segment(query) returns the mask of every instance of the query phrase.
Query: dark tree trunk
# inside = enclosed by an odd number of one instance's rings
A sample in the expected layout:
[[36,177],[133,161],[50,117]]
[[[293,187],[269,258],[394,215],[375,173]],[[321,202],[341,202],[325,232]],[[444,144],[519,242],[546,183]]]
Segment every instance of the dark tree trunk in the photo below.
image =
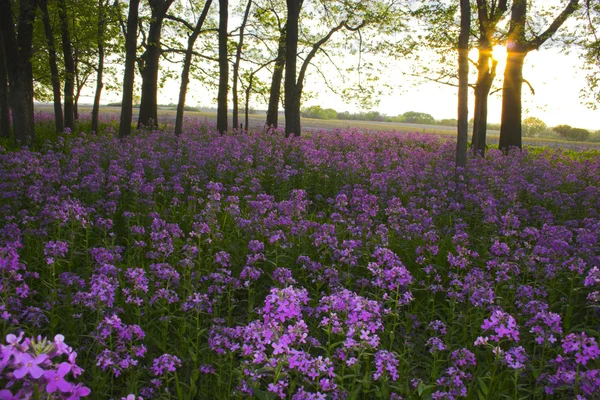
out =
[[157,104],[159,61],[161,46],[160,42],[161,38],[162,24],[167,11],[174,0],[149,0],[152,11],[150,24],[147,37],[146,50],[142,56],[143,62],[143,67],[141,68],[142,84],[142,89],[138,122],[137,128],[145,127],[158,128],[157,115]]
[[[332,36],[336,32],[344,27],[350,30],[357,31],[366,24],[364,21],[356,27],[351,27],[347,25],[347,21],[343,21],[333,28],[323,37],[313,44],[312,48],[305,58],[301,66],[296,80],[295,75],[297,55],[298,31],[298,24],[300,9],[302,5],[302,0],[288,0],[288,13],[286,61],[285,82],[285,105],[286,127],[286,138],[292,133],[296,136],[300,136],[301,131],[300,108],[301,99],[304,81],[308,67],[322,45],[326,43]],[[293,29],[290,21],[295,21]],[[292,10],[290,13],[290,3],[292,3]],[[297,3],[297,8],[293,9],[295,7],[294,3]],[[290,36],[296,39],[290,39]],[[288,85],[291,92],[288,91]]]
[[507,60],[505,70],[502,97],[502,109],[499,148],[505,153],[511,148],[522,148],[522,106],[521,102],[522,98],[523,68],[524,60],[529,51],[539,49],[562,25],[570,15],[574,13],[580,0],[570,0],[561,13],[557,16],[546,30],[539,35],[530,40],[525,39],[525,30],[527,14],[527,0],[513,0],[507,44]]
[[298,137],[301,132],[300,105],[300,101],[299,90],[296,79],[297,51],[298,43],[299,21],[299,17],[302,4],[302,0],[287,0],[286,48],[285,81],[285,96],[284,100],[285,106],[285,134],[287,138],[291,133]]
[[245,91],[245,124],[244,124],[246,131],[249,131],[249,104],[250,96],[252,89],[253,82],[254,76],[254,71],[250,76],[248,82],[248,86]]
[[88,78],[90,77],[87,74],[84,78],[82,82],[79,74],[78,67],[79,63],[77,50],[74,58],[75,66],[75,75],[76,79],[75,84],[76,89],[74,99],[73,112],[74,110],[74,118],[76,122],[79,121],[79,111],[78,106],[81,93],[83,88],[84,88]]
[[186,51],[181,77],[181,81],[178,101],[175,125],[175,134],[179,136],[182,132],[183,119],[187,89],[189,82],[189,75],[193,54],[193,48],[196,40],[199,35],[209,10],[212,0],[206,0],[205,5],[196,25],[194,30],[188,39],[188,45]]
[[505,152],[511,148],[522,148],[522,127],[521,123],[522,115],[522,92],[523,76],[522,71],[525,57],[527,53],[520,49],[509,49],[507,56],[507,60],[504,75],[502,98],[501,126],[499,144],[499,148]]
[[121,111],[119,133],[119,137],[123,138],[131,134],[132,112],[132,107],[135,71],[135,67],[137,44],[137,32],[138,14],[139,0],[130,0],[126,36],[126,49],[125,68],[123,82],[122,106]]
[[277,57],[274,68],[272,78],[268,106],[266,121],[266,126],[277,128],[278,126],[278,119],[279,105],[281,93],[281,87],[283,76],[286,60],[285,61],[286,49],[286,26],[281,30],[278,49]]
[[492,54],[494,39],[497,25],[507,10],[507,0],[493,1],[490,9],[489,0],[476,0],[476,7],[479,27],[478,60],[477,66],[478,70],[477,81],[475,87],[473,135],[471,150],[476,154],[484,156],[486,148],[487,120],[488,99],[492,84],[496,74],[497,60],[493,59]]
[[458,44],[458,77],[459,81],[458,96],[458,110],[456,160],[456,167],[466,168],[467,151],[468,133],[468,82],[469,67],[468,60],[471,10],[470,9],[470,0],[460,0],[461,18],[461,26]]
[[98,60],[96,80],[96,88],[91,117],[91,129],[95,134],[99,133],[99,111],[101,94],[103,87],[104,50],[104,30],[106,25],[104,9],[104,0],[98,0],[98,29],[97,36],[98,42],[97,46],[98,50]]
[[55,128],[57,132],[63,132],[64,128],[64,123],[61,100],[61,93],[60,82],[55,44],[53,31],[50,20],[47,6],[48,0],[40,0],[40,8],[42,12],[42,16],[45,34],[48,46],[49,63],[53,93],[54,114],[55,120]]
[[240,26],[239,39],[236,50],[236,54],[234,63],[233,67],[232,88],[233,114],[233,128],[238,130],[239,126],[239,122],[238,89],[239,69],[241,57],[243,46],[244,32],[253,0],[248,0],[244,15],[242,22]]
[[0,138],[10,138],[10,114],[8,97],[9,93],[8,86],[8,73],[4,48],[4,41],[2,38],[2,33],[0,30]]
[[4,46],[9,82],[9,101],[12,114],[12,118],[15,141],[25,146],[32,143],[35,135],[34,126],[33,93],[33,78],[31,61],[33,34],[33,23],[35,16],[35,10],[37,6],[37,0],[20,0],[19,19],[17,25],[17,34],[15,30],[15,25],[13,20],[10,0],[0,0],[0,30],[2,34],[2,42]]
[[487,122],[488,99],[492,84],[496,74],[497,61],[492,59],[491,55],[492,49],[487,46],[483,49],[480,45],[479,51],[478,64],[478,73],[477,82],[475,87],[474,100],[474,115],[473,132],[471,150],[475,153],[484,156],[486,148]]
[[219,46],[219,79],[218,98],[217,121],[217,130],[222,134],[226,132],[228,128],[227,111],[228,76],[227,39],[228,4],[228,0],[219,0]]
[[64,123],[65,127],[73,130],[74,126],[74,120],[75,112],[74,107],[75,69],[75,65],[71,43],[66,5],[66,0],[58,0],[59,12],[59,17],[61,25],[61,34],[65,71],[64,94]]
[[522,128],[521,124],[522,110],[522,92],[523,76],[522,71],[525,57],[527,53],[527,44],[525,38],[525,26],[527,11],[527,0],[514,0],[511,11],[511,17],[507,47],[507,55],[502,94],[501,131],[500,129],[499,148],[506,153],[510,147],[522,148]]

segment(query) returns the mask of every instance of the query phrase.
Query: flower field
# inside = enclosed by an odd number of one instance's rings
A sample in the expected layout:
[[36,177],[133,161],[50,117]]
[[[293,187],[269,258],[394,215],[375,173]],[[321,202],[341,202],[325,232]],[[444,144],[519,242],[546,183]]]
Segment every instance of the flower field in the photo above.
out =
[[121,142],[112,135],[65,134],[37,151],[0,149],[0,314],[1,318],[0,399],[46,398],[151,399],[459,399],[600,398],[600,157],[589,153],[529,151],[504,156],[492,150],[485,159],[470,159],[467,171],[455,179],[453,142],[431,135],[347,131],[317,132],[291,140],[280,135],[259,133],[220,136],[208,125],[188,120],[185,134],[179,138],[164,132],[140,132]]

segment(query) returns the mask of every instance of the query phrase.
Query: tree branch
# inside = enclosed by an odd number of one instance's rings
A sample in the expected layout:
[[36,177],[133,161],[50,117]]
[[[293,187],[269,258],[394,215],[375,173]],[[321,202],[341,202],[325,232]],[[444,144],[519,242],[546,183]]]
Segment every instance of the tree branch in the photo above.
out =
[[563,24],[570,15],[576,10],[578,6],[579,0],[570,0],[564,10],[555,19],[545,32],[528,42],[526,47],[528,51],[535,50],[539,49],[549,38],[553,36],[556,32]]
[[339,24],[331,29],[328,34],[315,43],[301,66],[297,81],[297,86],[299,91],[301,92],[305,75],[307,70],[308,66],[316,54],[320,47],[330,39],[332,35],[346,25],[347,21],[344,21]]
[[529,81],[525,79],[523,79],[523,83],[527,84],[531,91],[532,95],[535,95],[535,91],[533,87]]
[[[186,50],[181,49],[169,48],[163,48],[165,47],[161,48],[161,54],[164,53],[168,53],[185,54]],[[195,56],[206,59],[212,61],[217,62],[220,61],[216,58],[210,57],[202,54],[195,51],[191,53]]]
[[187,21],[183,19],[176,16],[170,15],[171,14],[166,14],[165,17],[165,19],[171,20],[179,23],[185,26],[188,30],[193,31],[194,31],[194,26],[192,25]]

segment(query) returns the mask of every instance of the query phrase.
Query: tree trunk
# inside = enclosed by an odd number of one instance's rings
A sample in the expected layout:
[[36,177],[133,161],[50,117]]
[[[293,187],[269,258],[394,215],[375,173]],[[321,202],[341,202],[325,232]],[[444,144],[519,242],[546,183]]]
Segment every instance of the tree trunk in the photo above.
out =
[[15,25],[12,17],[11,0],[0,0],[0,30],[2,34],[2,42],[4,46],[9,82],[9,102],[12,113],[13,129],[16,142],[23,145],[28,145],[32,143],[35,135],[34,126],[33,93],[33,78],[31,61],[33,34],[33,24],[38,0],[20,0],[18,27],[15,33]]
[[121,111],[119,133],[119,137],[123,138],[131,134],[132,110],[133,95],[135,72],[135,67],[137,44],[137,30],[138,16],[139,0],[130,0],[127,24],[126,41],[126,49],[125,68],[123,82],[123,90]]
[[245,91],[245,124],[244,124],[246,131],[249,131],[249,104],[250,96],[252,89],[253,82],[254,76],[254,72],[249,76],[248,86]]
[[459,81],[458,94],[458,110],[456,160],[456,167],[466,168],[467,153],[468,131],[468,80],[469,68],[468,59],[471,9],[470,11],[470,0],[460,0],[461,18],[461,26],[458,44],[458,77]]
[[285,117],[286,121],[285,132],[287,138],[291,133],[298,137],[301,131],[300,108],[300,97],[298,94],[298,87],[296,79],[297,52],[299,25],[299,17],[302,4],[302,0],[287,0],[286,52],[285,81],[284,83],[285,87]]
[[478,73],[477,82],[475,88],[474,103],[474,117],[473,132],[471,150],[476,154],[484,156],[486,148],[487,122],[487,114],[489,94],[496,72],[497,61],[492,59],[491,55],[492,49],[488,45],[484,48],[480,46],[479,50],[478,65]]
[[286,26],[281,30],[277,56],[273,72],[269,98],[268,108],[266,120],[266,126],[276,128],[278,127],[278,114],[281,91],[281,86],[286,60],[285,61],[286,49],[286,33],[287,27]]
[[233,67],[232,88],[233,114],[233,129],[239,129],[239,123],[238,119],[239,115],[238,98],[238,89],[239,69],[241,57],[243,46],[244,32],[253,0],[248,0],[244,15],[242,22],[240,26],[239,39],[236,50],[236,55]]
[[78,106],[80,97],[82,90],[85,86],[85,85],[89,76],[88,74],[81,82],[78,70],[78,61],[77,52],[75,52],[75,72],[76,80],[75,85],[76,89],[74,99],[74,103],[73,108],[74,118],[76,122],[79,121],[79,111]]
[[142,89],[138,122],[138,129],[143,127],[158,128],[157,105],[159,62],[160,52],[161,46],[160,42],[161,38],[162,25],[165,15],[173,0],[153,0],[149,1],[152,11],[152,16],[147,37],[146,50],[142,56],[143,62],[143,68],[141,69],[142,83]]
[[98,0],[98,30],[97,34],[98,44],[97,43],[98,51],[98,60],[96,80],[96,88],[91,117],[91,129],[95,134],[99,133],[99,111],[101,94],[103,87],[104,50],[104,31],[106,24],[104,10],[104,0]]
[[75,64],[74,62],[67,16],[66,0],[58,0],[59,17],[61,25],[61,34],[65,71],[64,94],[64,127],[73,130],[74,126],[74,118],[75,114],[74,105],[74,94]]
[[219,0],[219,46],[219,79],[218,98],[217,121],[217,129],[222,135],[228,130],[227,110],[228,76],[227,39],[228,4],[228,0]]
[[10,138],[10,116],[8,96],[9,95],[8,84],[8,74],[4,46],[4,41],[2,38],[2,33],[0,30],[0,138]]
[[206,0],[205,5],[196,25],[194,30],[188,39],[188,44],[185,55],[181,78],[175,125],[175,134],[179,136],[182,132],[182,127],[187,89],[189,82],[189,75],[193,54],[193,48],[208,13],[212,0]]
[[522,149],[522,128],[521,124],[522,116],[522,90],[523,76],[522,71],[525,57],[527,53],[519,49],[511,50],[510,48],[507,54],[507,60],[505,69],[502,96],[501,126],[499,144],[499,148],[505,152],[514,147]]
[[579,0],[570,0],[561,13],[557,16],[546,30],[531,40],[525,39],[525,30],[527,15],[527,0],[513,0],[507,43],[507,61],[505,69],[502,97],[502,109],[499,148],[506,154],[510,148],[522,148],[522,126],[521,122],[522,114],[522,100],[523,66],[525,57],[529,51],[539,49],[564,23],[577,9]]
[[471,147],[471,151],[475,154],[482,156],[485,156],[487,137],[487,118],[488,94],[484,92],[484,88],[480,86],[476,86],[474,96],[474,118],[472,138]]
[[61,100],[61,93],[59,73],[57,63],[57,58],[53,31],[50,20],[47,6],[48,0],[40,0],[40,8],[42,12],[42,16],[45,34],[48,46],[49,63],[53,93],[54,114],[55,120],[55,130],[59,133],[64,131],[64,121]]

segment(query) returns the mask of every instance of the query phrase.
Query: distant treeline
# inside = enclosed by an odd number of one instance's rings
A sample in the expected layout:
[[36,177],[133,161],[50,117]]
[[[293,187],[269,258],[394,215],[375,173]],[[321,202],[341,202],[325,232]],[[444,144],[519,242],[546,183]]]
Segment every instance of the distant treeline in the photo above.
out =
[[[329,120],[353,120],[387,122],[395,122],[436,125],[455,127],[457,126],[457,120],[453,118],[437,120],[431,115],[427,113],[411,111],[395,116],[389,116],[376,111],[360,112],[354,113],[346,112],[338,112],[331,108],[324,108],[317,105],[306,108],[302,111],[302,117]],[[526,137],[540,137],[578,141],[600,141],[600,131],[592,133],[585,129],[572,127],[568,125],[559,125],[555,127],[548,127],[545,122],[535,117],[527,117],[522,122],[522,134]],[[500,123],[487,123],[487,129],[493,131],[500,131]],[[473,119],[469,120],[469,129],[472,129]]]
[[[427,113],[411,111],[395,116],[389,116],[376,111],[360,112],[354,113],[346,112],[338,112],[330,107],[325,109],[317,105],[306,108],[302,111],[302,116],[308,118],[332,120],[336,119],[341,120],[355,120],[368,121],[391,122],[438,125],[456,127],[457,123],[457,119],[445,119],[437,120],[431,115]],[[500,124],[488,123],[488,129],[493,130],[500,130]],[[472,124],[472,120],[469,122]]]

